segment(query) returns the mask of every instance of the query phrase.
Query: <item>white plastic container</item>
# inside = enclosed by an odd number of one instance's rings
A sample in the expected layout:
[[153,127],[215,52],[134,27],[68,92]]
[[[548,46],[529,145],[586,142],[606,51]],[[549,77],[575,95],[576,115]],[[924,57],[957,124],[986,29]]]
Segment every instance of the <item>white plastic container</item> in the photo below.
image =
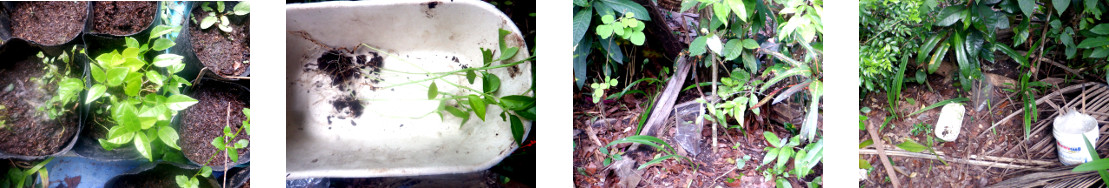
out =
[[[442,121],[437,113],[428,114],[436,109],[439,102],[427,99],[428,84],[420,83],[385,89],[372,89],[373,84],[382,87],[404,82],[424,79],[426,75],[381,74],[383,81],[355,88],[365,108],[360,116],[340,118],[329,117],[335,110],[328,97],[350,94],[329,90],[326,85],[332,82],[327,75],[305,69],[326,51],[326,47],[351,49],[363,43],[396,55],[384,57],[384,69],[408,72],[437,72],[457,70],[464,66],[482,67],[482,54],[479,48],[498,49],[498,28],[510,31],[505,42],[508,47],[520,47],[518,54],[506,62],[514,62],[530,56],[519,30],[512,21],[490,4],[476,0],[424,1],[405,0],[399,1],[332,2],[287,5],[286,14],[286,151],[286,178],[293,179],[313,177],[378,177],[426,175],[469,172],[488,169],[512,153],[518,146],[514,141],[510,123],[499,116],[503,109],[489,104],[484,122],[472,114],[468,122],[460,126],[462,120],[447,113]],[[502,80],[497,96],[518,95],[534,96],[534,92],[528,92],[532,83],[532,62],[516,65],[518,69],[504,68],[489,70]],[[480,75],[471,86],[463,76],[449,76],[437,82],[439,93],[464,93],[446,82],[482,89]],[[524,122],[526,136],[532,127],[532,123]],[[497,50],[494,57],[499,57],[501,52]]]
[[1081,164],[1092,160],[1088,148],[1083,140],[1083,134],[1087,137],[1092,145],[1096,148],[1099,135],[1097,120],[1090,116],[1071,109],[1065,114],[1054,119],[1053,126],[1053,135],[1057,141],[1057,146],[1058,156],[1061,162],[1065,165],[1072,165]]
[[965,108],[963,105],[955,103],[951,103],[943,106],[940,116],[933,131],[937,137],[945,141],[950,142],[956,140],[960,132],[965,112]]

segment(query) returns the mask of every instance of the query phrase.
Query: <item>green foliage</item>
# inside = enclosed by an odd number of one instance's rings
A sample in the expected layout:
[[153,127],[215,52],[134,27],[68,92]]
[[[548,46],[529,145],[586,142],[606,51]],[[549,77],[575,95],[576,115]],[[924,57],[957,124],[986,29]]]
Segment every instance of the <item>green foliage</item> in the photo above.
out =
[[[79,66],[74,62],[77,55],[85,55],[85,50],[74,46],[69,51],[63,51],[58,57],[45,57],[42,52],[37,53],[37,57],[42,60],[45,65],[44,70],[44,75],[40,78],[34,78],[30,80],[37,85],[55,85],[52,95],[43,105],[37,107],[37,111],[43,113],[50,119],[54,119],[58,117],[71,112],[77,106],[81,91],[85,89],[84,80],[74,74],[80,75],[83,70],[78,70]],[[44,94],[49,90],[43,89]]]
[[595,103],[599,103],[601,99],[605,97],[605,90],[609,89],[610,87],[614,87],[618,84],[618,80],[607,77],[605,77],[605,79],[598,83],[594,83],[589,86],[594,89],[593,90],[593,102]]
[[[595,64],[590,56],[596,48],[602,52],[604,69],[607,77],[615,69],[615,65],[628,61],[624,56],[623,51],[614,38],[610,39],[611,35],[615,34],[637,46],[643,45],[645,41],[644,29],[647,25],[642,21],[650,21],[649,13],[644,7],[630,0],[575,0],[573,9],[574,15],[573,20],[574,48],[574,75],[576,88],[581,88],[588,79],[586,72],[588,64]],[[591,29],[595,35],[586,35]]]
[[[0,179],[0,186],[5,187],[22,188],[26,186],[35,187],[32,185],[35,181],[33,176],[37,174],[39,178],[39,182],[49,182],[49,175],[48,170],[44,166],[54,159],[51,157],[36,164],[29,169],[23,170],[13,167],[8,169],[8,173]],[[45,188],[50,184],[48,183],[42,183],[41,187]]]
[[[774,177],[779,187],[789,187],[787,178],[792,175],[798,178],[808,176],[814,167],[821,162],[823,150],[823,140],[821,139],[798,150],[794,148],[800,146],[800,135],[795,136],[787,140],[781,139],[774,133],[768,131],[763,133],[764,138],[771,146],[764,149],[766,153],[759,167],[772,163],[774,164],[763,169],[764,175],[768,177]],[[787,171],[786,166],[791,160],[793,163],[793,169]]]
[[1089,152],[1091,157],[1093,160],[1080,165],[1071,170],[1074,172],[1097,171],[1099,175],[1102,179],[1104,183],[1109,183],[1109,171],[1106,170],[1109,169],[1109,158],[1105,159],[1100,158],[1097,154],[1094,146],[1089,142],[1089,138],[1083,133],[1083,138],[1086,147]]
[[667,155],[663,156],[656,156],[656,158],[642,164],[638,168],[639,171],[651,165],[656,164],[668,159],[685,159],[696,168],[695,164],[688,158],[674,153],[674,148],[664,141],[656,137],[645,135],[635,135],[610,142],[607,146],[598,149],[603,154],[610,157],[605,159],[604,164],[606,166],[612,162],[617,160],[621,160],[621,156],[614,154],[610,156],[608,148],[609,148],[617,144],[626,143],[636,143],[656,148],[662,151]]
[[864,39],[859,47],[860,71],[860,91],[865,93],[889,90],[890,86],[885,84],[887,80],[893,79],[896,70],[895,63],[902,55],[915,52],[922,40],[916,37],[924,30],[920,26],[924,16],[921,12],[928,12],[923,0],[902,0],[898,1],[888,0],[865,0],[860,2],[859,8],[860,12],[860,39]]
[[[738,68],[733,70],[730,77],[720,78],[721,84],[718,90],[718,95],[723,101],[719,103],[711,103],[702,99],[697,99],[698,102],[707,104],[707,114],[704,115],[708,120],[723,124],[727,127],[744,130],[744,115],[748,110],[757,115],[761,112],[758,108],[754,108],[757,104],[759,100],[756,89],[761,85],[763,81],[756,79],[752,80],[751,75],[744,70]],[[733,118],[739,123],[737,125],[728,126],[728,118]]]
[[[225,8],[225,4],[222,0],[215,3],[203,2],[200,6],[204,12],[207,12],[207,16],[199,22],[200,29],[208,29],[215,25],[222,31],[228,33],[232,32],[233,30],[230,26],[231,22],[229,21],[228,16],[244,16],[250,13],[250,6],[248,1],[242,1],[232,8]],[[195,14],[191,20],[195,23],[196,21]]]
[[97,139],[104,149],[111,150],[132,143],[142,156],[150,161],[163,151],[153,151],[161,147],[154,146],[159,139],[166,147],[180,150],[177,144],[178,134],[169,124],[170,118],[178,112],[198,102],[197,100],[179,93],[182,85],[192,85],[187,80],[174,74],[184,69],[183,57],[175,54],[160,54],[152,59],[147,59],[146,52],[165,50],[174,45],[173,41],[163,37],[166,33],[181,30],[177,27],[158,25],[152,31],[152,35],[141,44],[138,39],[127,37],[123,52],[116,50],[98,55],[89,65],[93,85],[86,94],[86,102],[92,105],[90,110],[97,117],[103,117],[104,121],[95,121],[108,129],[106,137]]

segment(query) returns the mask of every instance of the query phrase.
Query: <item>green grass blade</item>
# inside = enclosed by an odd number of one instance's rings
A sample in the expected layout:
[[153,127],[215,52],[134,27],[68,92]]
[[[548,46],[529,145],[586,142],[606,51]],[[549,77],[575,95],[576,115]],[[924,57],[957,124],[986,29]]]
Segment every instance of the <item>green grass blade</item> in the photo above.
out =
[[934,104],[921,109],[908,115],[909,116],[910,116],[921,113],[925,111],[939,107],[950,103],[963,102],[969,101],[969,99],[964,97],[960,97],[962,98],[958,98],[950,99],[946,100],[935,103]]

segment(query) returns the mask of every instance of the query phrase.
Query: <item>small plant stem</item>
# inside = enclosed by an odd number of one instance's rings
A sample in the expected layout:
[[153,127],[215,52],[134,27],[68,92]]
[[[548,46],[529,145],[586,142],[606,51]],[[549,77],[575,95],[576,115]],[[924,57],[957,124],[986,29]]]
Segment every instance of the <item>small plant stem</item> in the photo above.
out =
[[[715,62],[719,60],[717,56],[713,56],[713,61],[711,70],[713,79],[712,86],[712,95],[717,97],[717,87],[718,73],[717,66]],[[712,126],[712,144],[711,146],[713,154],[717,153],[718,149],[717,144],[717,126],[718,122],[713,121]],[[742,119],[738,119],[736,120],[742,122]],[[736,114],[741,116],[743,114]],[[703,126],[702,124],[698,126]]]
[[384,88],[389,88],[406,85],[416,83],[428,81],[433,80],[452,75],[453,74],[472,70],[477,71],[501,68],[513,66],[526,62],[526,60],[521,60],[513,63],[487,67],[469,68],[457,70],[455,71],[445,72],[425,73],[428,74],[439,74],[431,78],[427,78],[425,79],[412,81],[399,84],[396,84],[383,87]]
[[[231,104],[232,103],[228,102],[226,116],[225,121],[225,125],[226,127],[230,127],[230,125],[229,121],[230,121]],[[225,160],[223,165],[224,167],[224,172],[228,171],[227,170],[227,161],[229,161],[229,156],[228,152],[225,152]],[[229,138],[225,136],[224,137],[224,141],[225,149],[227,148],[228,143],[230,143]],[[227,187],[226,184],[226,175],[225,173],[222,187]],[[232,148],[230,149],[234,149],[236,148]]]

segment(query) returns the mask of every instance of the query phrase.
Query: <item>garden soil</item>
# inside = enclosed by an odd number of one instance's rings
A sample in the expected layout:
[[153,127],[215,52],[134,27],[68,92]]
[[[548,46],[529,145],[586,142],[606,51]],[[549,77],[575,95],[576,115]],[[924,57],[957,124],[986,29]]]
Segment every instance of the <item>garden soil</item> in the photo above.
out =
[[[57,87],[56,84],[36,85],[32,79],[40,78],[44,75],[43,64],[39,59],[32,57],[7,66],[11,67],[0,67],[0,123],[0,150],[5,153],[32,156],[41,156],[56,153],[68,144],[76,134],[79,124],[79,119],[76,108],[72,109],[71,113],[62,116],[54,120],[47,120],[43,114],[36,109],[51,98]],[[65,68],[59,67],[61,72]]]
[[[189,32],[191,37],[191,44],[199,60],[212,71],[222,76],[240,76],[245,72],[250,65],[242,62],[248,61],[250,56],[249,36],[250,20],[245,18],[241,24],[229,24],[233,31],[225,34],[214,25],[207,29],[200,29],[199,25],[194,24],[190,26]],[[191,14],[197,16],[195,20],[201,20],[209,15],[199,8],[194,8]]]
[[53,1],[49,2],[24,2],[16,3],[15,7],[12,11],[10,16],[12,20],[11,24],[12,34],[14,37],[26,39],[45,45],[59,45],[65,43],[74,38],[83,30],[88,13],[88,2]]
[[104,2],[95,2],[93,6],[93,32],[100,33],[105,33],[115,35],[127,35],[136,33],[145,29],[152,23],[158,8],[157,2],[149,1],[129,1],[115,2],[108,1]]
[[[243,112],[243,108],[249,108],[249,92],[233,85],[217,81],[204,82],[193,95],[199,102],[185,110],[180,132],[182,137],[179,142],[182,150],[186,157],[197,163],[205,163],[213,153],[219,152],[210,162],[202,165],[217,166],[234,163],[225,157],[226,153],[212,146],[212,140],[223,135],[223,130],[226,125],[230,125],[232,133],[238,132],[246,118]],[[233,143],[239,139],[250,139],[249,135],[245,130],[229,143]],[[237,150],[241,161],[248,151],[250,147]]]

